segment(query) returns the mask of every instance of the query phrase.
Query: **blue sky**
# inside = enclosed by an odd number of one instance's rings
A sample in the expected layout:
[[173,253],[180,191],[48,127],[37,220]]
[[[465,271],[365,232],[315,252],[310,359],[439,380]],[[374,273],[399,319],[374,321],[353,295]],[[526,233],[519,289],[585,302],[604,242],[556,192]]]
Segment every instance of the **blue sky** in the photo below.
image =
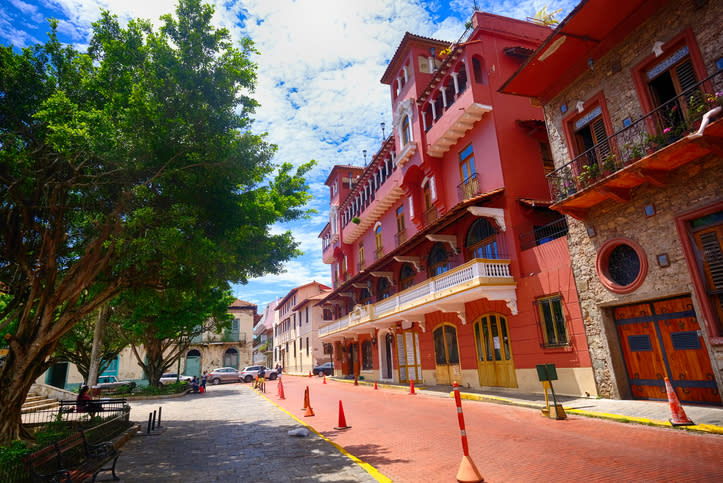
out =
[[[430,1],[406,0],[210,0],[216,7],[214,24],[228,28],[236,40],[245,35],[253,39],[260,54],[255,60],[258,65],[258,84],[253,96],[261,105],[255,116],[255,131],[268,133],[268,140],[278,146],[276,161],[298,165],[312,159],[318,162],[309,179],[313,198],[309,206],[318,212],[307,221],[273,227],[278,231],[291,230],[305,254],[289,262],[285,273],[252,280],[246,285],[234,286],[234,293],[238,298],[257,304],[260,312],[267,303],[286,294],[293,287],[315,280],[330,284],[330,267],[322,262],[319,234],[328,219],[328,189],[323,183],[334,164],[364,164],[363,149],[370,156],[378,150],[382,137],[380,122],[385,122],[387,136],[392,123],[388,87],[380,83],[380,78],[405,32],[450,41],[458,39],[474,9],[475,0]],[[175,0],[0,0],[0,42],[4,45],[27,46],[47,40],[48,17],[58,18],[60,40],[84,50],[89,40],[91,23],[97,19],[101,9],[111,10],[123,21],[136,17],[149,19],[157,26],[159,16],[175,10]],[[532,16],[544,6],[550,11],[563,9],[557,18],[562,19],[577,5],[577,0],[476,0],[479,10],[521,19]]]

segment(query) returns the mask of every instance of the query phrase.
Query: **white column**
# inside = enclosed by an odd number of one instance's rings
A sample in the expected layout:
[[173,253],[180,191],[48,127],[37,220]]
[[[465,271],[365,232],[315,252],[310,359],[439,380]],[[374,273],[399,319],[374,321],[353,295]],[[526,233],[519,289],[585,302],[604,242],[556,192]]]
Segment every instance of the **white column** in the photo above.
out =
[[409,78],[408,77],[408,67],[406,64],[403,68],[403,72],[404,78],[405,83],[408,82]]
[[442,86],[440,90],[440,91],[442,95],[443,105],[445,109],[448,107],[446,95],[446,90],[444,86]]
[[426,132],[427,129],[427,127],[425,111],[422,111],[421,114],[422,119],[423,123],[423,128]]
[[432,114],[433,120],[437,118],[436,112],[435,99],[431,99],[430,102],[430,104],[432,108]]
[[459,94],[458,74],[458,72],[454,72],[450,74],[452,75],[455,91],[455,96]]

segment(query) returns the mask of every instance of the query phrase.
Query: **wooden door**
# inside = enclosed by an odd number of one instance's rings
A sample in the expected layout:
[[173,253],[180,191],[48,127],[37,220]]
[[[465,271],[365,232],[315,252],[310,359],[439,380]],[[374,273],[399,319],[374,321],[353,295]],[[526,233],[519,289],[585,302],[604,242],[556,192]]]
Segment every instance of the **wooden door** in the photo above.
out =
[[680,401],[687,402],[720,404],[721,400],[706,347],[703,340],[690,297],[685,296],[614,308],[614,316],[632,395],[638,399],[667,399],[663,377],[668,377]]
[[497,314],[490,314],[481,317],[474,325],[475,339],[478,358],[478,371],[480,386],[517,387],[514,363],[510,345],[507,321],[504,316]]
[[412,378],[416,383],[422,380],[421,366],[421,360],[419,348],[418,334],[410,329],[396,334],[397,340],[397,349],[399,365],[399,382],[409,382]]
[[452,325],[445,324],[435,329],[433,334],[435,350],[436,372],[436,380],[437,384],[446,385],[450,385],[455,381],[461,377],[461,369],[459,359],[459,355],[456,328]]

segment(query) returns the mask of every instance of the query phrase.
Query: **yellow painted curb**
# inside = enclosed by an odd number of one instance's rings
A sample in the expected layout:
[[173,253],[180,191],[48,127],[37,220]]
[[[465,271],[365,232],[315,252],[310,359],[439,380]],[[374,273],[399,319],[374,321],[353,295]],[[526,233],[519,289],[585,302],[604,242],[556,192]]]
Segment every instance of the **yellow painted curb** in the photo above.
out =
[[[564,407],[564,409],[567,413],[580,415],[588,417],[613,420],[619,422],[628,422],[652,426],[665,427],[677,429],[715,434],[723,434],[723,427],[714,425],[704,424],[685,426],[673,426],[669,421],[661,421],[638,417],[607,413],[587,411]],[[544,408],[540,404],[515,401],[505,398],[494,396],[484,395],[469,393],[460,393],[461,399],[492,402],[531,408],[534,409],[540,409]],[[450,392],[449,396],[454,398],[454,392]]]
[[306,427],[311,431],[322,439],[330,444],[340,451],[343,455],[347,457],[357,464],[378,481],[384,483],[390,483],[393,481],[384,475],[371,465],[363,461],[350,453],[343,447],[323,435],[305,421],[301,420],[264,394],[256,390],[256,392],[285,413],[290,416],[296,421]]

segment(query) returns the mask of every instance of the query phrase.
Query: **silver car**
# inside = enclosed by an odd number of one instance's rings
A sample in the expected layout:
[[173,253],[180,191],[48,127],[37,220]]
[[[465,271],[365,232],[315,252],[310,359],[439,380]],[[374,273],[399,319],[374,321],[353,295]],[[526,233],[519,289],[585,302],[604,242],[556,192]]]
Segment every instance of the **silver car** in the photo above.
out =
[[249,366],[243,369],[240,374],[244,382],[252,382],[250,381],[255,380],[261,368],[265,369],[264,370],[264,375],[265,379],[271,380],[275,380],[277,377],[277,371],[273,369],[266,368],[265,366],[258,365],[256,366]]
[[223,382],[239,382],[242,380],[241,373],[237,369],[230,367],[223,367],[215,369],[207,375],[207,382],[214,385],[217,385]]

